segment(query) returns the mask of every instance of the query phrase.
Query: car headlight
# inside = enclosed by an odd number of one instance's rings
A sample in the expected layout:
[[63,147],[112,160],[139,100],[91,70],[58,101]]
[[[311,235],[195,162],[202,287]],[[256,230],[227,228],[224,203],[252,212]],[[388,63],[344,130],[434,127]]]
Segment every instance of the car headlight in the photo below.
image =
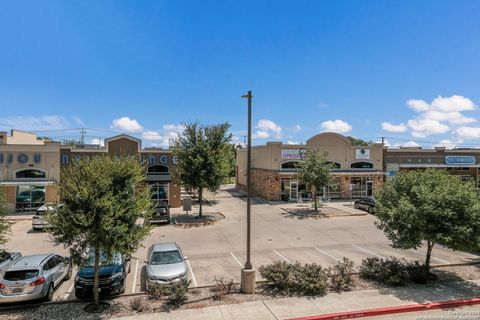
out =
[[112,280],[116,280],[122,277],[123,276],[123,272],[119,272],[117,273],[113,273],[110,278]]

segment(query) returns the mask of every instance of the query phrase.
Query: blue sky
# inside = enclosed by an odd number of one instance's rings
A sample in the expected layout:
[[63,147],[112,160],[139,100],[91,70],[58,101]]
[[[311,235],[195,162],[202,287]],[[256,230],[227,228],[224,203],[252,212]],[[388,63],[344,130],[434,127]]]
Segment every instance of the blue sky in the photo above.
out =
[[479,90],[480,60],[480,2],[476,1],[225,1],[0,1],[0,129],[49,130],[64,130],[38,133],[61,138],[78,137],[79,131],[70,129],[86,127],[88,141],[124,132],[145,138],[148,145],[164,145],[180,130],[179,123],[198,120],[203,123],[230,122],[236,139],[242,141],[246,130],[246,101],[239,98],[248,90],[254,90],[254,144],[272,140],[303,142],[314,134],[327,130],[373,140],[385,135],[390,145],[418,143],[427,146],[438,143],[450,145],[478,145],[480,137]]

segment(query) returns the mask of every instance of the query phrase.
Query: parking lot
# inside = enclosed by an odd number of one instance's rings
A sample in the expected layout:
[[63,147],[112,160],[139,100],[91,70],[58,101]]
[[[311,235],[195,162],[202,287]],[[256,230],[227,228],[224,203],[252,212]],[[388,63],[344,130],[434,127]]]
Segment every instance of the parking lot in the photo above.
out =
[[[391,248],[382,232],[374,226],[375,217],[370,215],[316,219],[299,219],[285,214],[280,205],[272,205],[256,198],[252,208],[252,262],[255,267],[278,260],[289,262],[317,263],[327,267],[346,257],[354,261],[357,267],[365,257],[386,257],[393,256],[410,260],[422,260],[425,255],[425,249],[411,250],[400,250]],[[233,196],[227,188],[213,196],[209,196],[213,207],[227,217],[223,220],[211,226],[183,228],[173,225],[156,225],[151,234],[144,242],[144,246],[133,255],[131,272],[127,279],[127,293],[135,293],[143,290],[143,271],[148,247],[155,242],[172,241],[179,243],[187,259],[192,286],[203,286],[213,284],[215,277],[233,278],[238,281],[240,277],[240,271],[246,259],[245,245],[246,241],[246,230],[245,217],[246,207],[245,198]],[[61,247],[54,247],[48,239],[48,234],[43,232],[35,232],[31,230],[31,220],[16,221],[12,228],[13,236],[6,246],[8,251],[20,251],[23,255],[54,252],[65,255],[67,251]],[[470,253],[458,252],[437,246],[433,250],[432,265],[454,264],[480,260],[480,256]],[[60,285],[55,294],[55,299],[74,299],[73,288],[73,278]],[[257,271],[257,281],[261,279]],[[180,211],[174,208],[173,213]]]

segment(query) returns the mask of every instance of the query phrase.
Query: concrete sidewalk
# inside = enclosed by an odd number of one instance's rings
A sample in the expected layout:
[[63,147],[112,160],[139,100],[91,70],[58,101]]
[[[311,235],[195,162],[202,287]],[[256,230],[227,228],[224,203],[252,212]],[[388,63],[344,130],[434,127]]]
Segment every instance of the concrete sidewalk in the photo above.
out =
[[188,319],[203,320],[201,319],[226,320],[287,319],[297,317],[317,315],[340,312],[386,307],[460,299],[476,298],[480,292],[480,280],[451,283],[446,286],[440,285],[391,288],[347,292],[339,294],[331,293],[323,297],[315,298],[302,298],[292,297],[249,302],[239,304],[208,307],[200,309],[179,310],[168,313],[157,313],[118,318],[124,320],[149,320],[158,319],[163,320]]

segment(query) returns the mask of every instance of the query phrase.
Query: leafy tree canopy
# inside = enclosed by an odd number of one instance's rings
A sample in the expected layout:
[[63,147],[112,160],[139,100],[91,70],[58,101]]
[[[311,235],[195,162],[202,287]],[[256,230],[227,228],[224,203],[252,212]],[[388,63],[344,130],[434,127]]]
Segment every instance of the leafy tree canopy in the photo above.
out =
[[151,214],[151,204],[148,187],[144,183],[146,172],[146,167],[140,163],[138,157],[128,156],[114,157],[107,155],[99,155],[91,157],[86,157],[65,167],[59,189],[59,193],[62,204],[56,211],[47,215],[50,235],[55,244],[61,244],[70,251],[72,260],[77,264],[81,265],[89,248],[95,250],[95,262],[94,297],[95,303],[98,307],[98,285],[99,253],[103,252],[110,256],[116,251],[126,255],[132,254],[141,245],[142,241],[149,233],[149,227],[136,223],[139,219],[147,217]]
[[306,184],[308,189],[314,188],[314,194],[315,210],[318,211],[316,196],[317,191],[322,189],[331,185],[333,181],[333,177],[331,173],[331,169],[333,168],[333,164],[327,158],[327,152],[322,153],[319,150],[309,149],[306,154],[305,161],[300,161],[297,165],[297,178],[301,181]]
[[462,250],[478,247],[480,234],[480,200],[473,183],[461,181],[459,177],[453,176],[441,170],[429,169],[423,171],[413,171],[401,172],[394,178],[387,181],[377,195],[377,216],[379,220],[376,224],[392,242],[393,247],[405,249],[418,248],[426,240],[427,248],[426,266],[429,270],[431,253],[434,244],[440,243],[454,250]]
[[195,188],[199,190],[200,209],[199,216],[202,217],[202,204],[203,190],[207,189],[213,192],[217,191],[222,183],[228,178],[231,172],[233,147],[230,143],[232,135],[227,132],[231,126],[227,123],[212,125],[202,125],[197,122],[183,124],[185,130],[179,138],[174,151],[178,159],[178,164],[176,168],[183,186],[190,188]]
[[0,192],[0,245],[1,245],[5,244],[8,240],[8,236],[10,235],[10,227],[12,223],[7,220],[7,207],[6,200],[5,196],[3,192]]

